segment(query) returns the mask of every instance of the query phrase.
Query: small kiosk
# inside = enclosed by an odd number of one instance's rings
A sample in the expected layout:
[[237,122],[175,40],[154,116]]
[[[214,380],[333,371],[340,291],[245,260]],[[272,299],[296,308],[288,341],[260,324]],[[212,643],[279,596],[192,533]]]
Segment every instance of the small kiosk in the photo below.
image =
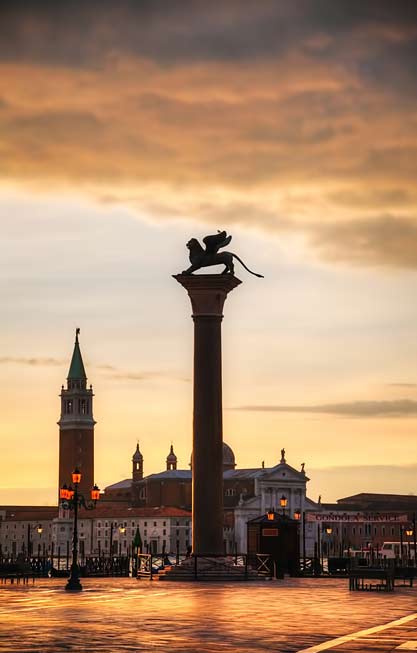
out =
[[300,566],[300,522],[285,515],[279,514],[271,510],[266,514],[249,521],[247,527],[248,556],[252,557],[258,554],[267,554],[270,558],[269,568],[272,574],[281,578],[285,573],[295,576],[299,574]]

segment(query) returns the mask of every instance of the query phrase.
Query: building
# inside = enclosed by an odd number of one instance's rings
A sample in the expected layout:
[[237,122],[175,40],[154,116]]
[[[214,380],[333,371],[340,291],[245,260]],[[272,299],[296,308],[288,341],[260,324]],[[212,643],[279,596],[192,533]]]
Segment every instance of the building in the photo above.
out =
[[[191,512],[173,508],[135,508],[122,506],[98,505],[95,511],[80,510],[78,523],[79,545],[79,555],[126,555],[132,552],[132,543],[138,528],[144,551],[160,552],[164,550],[167,552],[186,551],[191,541]],[[28,550],[32,556],[53,555],[63,557],[70,555],[72,547],[73,517],[69,512],[63,513],[57,508],[7,506],[0,509],[0,551],[3,556],[27,555]]]
[[[320,505],[320,510],[310,513],[307,518],[316,532],[316,538],[322,541],[325,552],[335,555],[351,549],[379,549],[384,542],[398,542],[410,539],[413,545],[415,541],[415,525],[417,510],[417,497],[413,495],[400,495],[361,493],[352,496],[340,499],[335,503],[325,503]],[[411,537],[406,534],[410,529],[413,533]]]
[[[317,549],[334,555],[350,548],[377,547],[388,541],[399,542],[413,524],[413,537],[415,542],[415,515],[417,511],[417,497],[405,495],[360,494],[340,499],[335,504],[315,503],[307,497],[307,478],[303,463],[299,470],[287,463],[284,448],[278,463],[270,467],[237,468],[234,452],[228,444],[223,443],[224,544],[227,552],[245,552],[247,548],[247,524],[272,510],[278,515],[300,519],[300,552],[311,557]],[[171,443],[162,471],[144,476],[144,458],[138,443],[132,457],[132,476],[106,487],[95,511],[80,510],[80,552],[86,554],[128,552],[137,528],[140,533],[144,548],[185,552],[191,541],[191,490],[192,478],[191,461],[187,469],[179,469],[177,456]],[[73,469],[78,468],[83,475],[79,491],[89,498],[94,481],[94,445],[93,388],[89,386],[79,344],[79,329],[77,329],[66,385],[61,388],[61,412],[59,422],[59,484],[70,486]],[[2,506],[0,510],[0,551],[6,555],[56,553],[65,555],[70,548],[73,524],[71,513],[59,507],[25,506]]]
[[[226,551],[245,552],[247,544],[247,522],[266,512],[270,508],[280,509],[280,499],[285,496],[287,515],[293,516],[296,511],[300,511],[302,528],[304,524],[303,514],[307,511],[317,510],[318,505],[306,497],[306,486],[308,479],[302,464],[300,472],[286,463],[284,448],[282,449],[280,462],[270,468],[263,466],[256,468],[237,469],[234,452],[228,444],[223,443],[223,488],[224,510],[224,538]],[[138,444],[132,458],[132,477],[115,483],[105,488],[104,501],[118,502],[144,507],[176,507],[191,511],[191,489],[192,479],[191,460],[189,469],[177,469],[178,462],[172,444],[166,460],[166,468],[160,472],[144,476],[144,458]],[[301,535],[308,543],[304,546],[309,553],[314,546],[313,527],[307,522],[305,534],[301,531]]]

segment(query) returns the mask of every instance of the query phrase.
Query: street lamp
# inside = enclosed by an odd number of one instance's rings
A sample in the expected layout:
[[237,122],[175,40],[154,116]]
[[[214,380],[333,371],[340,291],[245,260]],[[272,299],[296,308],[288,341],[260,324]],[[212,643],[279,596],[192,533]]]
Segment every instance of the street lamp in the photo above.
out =
[[288,501],[288,499],[284,496],[286,495],[282,495],[280,499],[280,506],[282,507],[283,511],[283,516],[285,516],[285,509],[287,505]]
[[66,590],[77,591],[83,590],[79,578],[79,570],[77,558],[78,556],[78,509],[82,507],[87,510],[91,510],[96,507],[96,503],[99,498],[99,489],[96,484],[91,490],[91,502],[87,503],[83,495],[77,490],[82,476],[77,467],[72,474],[72,482],[74,485],[74,490],[71,485],[69,488],[65,485],[60,489],[60,498],[61,504],[64,510],[74,510],[73,540],[72,555],[72,561],[69,579],[65,588]]
[[122,543],[121,542],[120,536],[125,534],[126,532],[126,527],[122,524],[120,524],[118,529],[119,531],[119,556],[121,556]]
[[300,521],[301,517],[301,512],[300,510],[296,510],[294,513],[294,518],[296,521]]
[[266,514],[268,522],[269,521],[274,521],[275,517],[274,509],[272,508],[270,508],[267,512]]
[[[32,527],[30,523],[28,523],[27,530],[27,554],[30,559],[32,552],[32,543],[30,534],[32,528],[36,528],[37,534],[38,532],[39,538],[42,534],[43,530],[42,524],[38,524],[36,527]],[[39,554],[40,543],[38,543],[38,552]]]
[[[404,532],[407,538],[411,538],[413,536],[414,532],[413,528],[409,525],[404,529]],[[408,559],[411,558],[411,542],[406,540],[406,555]]]

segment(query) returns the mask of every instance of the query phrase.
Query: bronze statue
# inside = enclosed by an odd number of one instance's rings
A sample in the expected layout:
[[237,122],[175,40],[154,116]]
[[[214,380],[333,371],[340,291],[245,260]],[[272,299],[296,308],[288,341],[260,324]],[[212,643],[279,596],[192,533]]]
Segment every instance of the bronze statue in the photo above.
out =
[[221,274],[234,274],[234,267],[233,258],[237,259],[247,271],[255,276],[263,278],[263,275],[252,272],[236,254],[227,251],[219,252],[218,250],[226,246],[230,243],[232,236],[228,236],[226,231],[218,231],[217,234],[206,236],[203,240],[205,246],[205,250],[196,238],[193,238],[187,242],[187,246],[190,252],[189,257],[191,266],[181,274],[191,274],[198,269],[215,265],[223,264],[225,267]]

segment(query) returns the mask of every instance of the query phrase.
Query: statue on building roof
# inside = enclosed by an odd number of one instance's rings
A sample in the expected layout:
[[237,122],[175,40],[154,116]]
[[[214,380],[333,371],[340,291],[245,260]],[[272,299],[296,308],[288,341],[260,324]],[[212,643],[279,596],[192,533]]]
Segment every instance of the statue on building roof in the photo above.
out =
[[285,454],[285,448],[282,448],[281,451],[281,458],[280,462],[281,464],[286,463]]

